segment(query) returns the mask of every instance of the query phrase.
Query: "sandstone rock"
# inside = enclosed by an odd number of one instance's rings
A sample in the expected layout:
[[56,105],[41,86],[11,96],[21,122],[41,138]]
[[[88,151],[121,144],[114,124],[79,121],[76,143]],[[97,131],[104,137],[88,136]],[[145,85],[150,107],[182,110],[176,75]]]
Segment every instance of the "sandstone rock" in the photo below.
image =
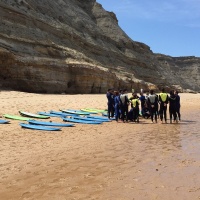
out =
[[118,25],[118,20],[114,13],[105,11],[102,6],[94,0],[60,0],[56,1],[50,0],[35,1],[31,0],[2,0],[0,3],[0,18],[1,22],[0,31],[0,88],[10,88],[30,92],[57,93],[105,93],[108,87],[134,89],[139,91],[141,87],[145,90],[152,89],[158,90],[163,87],[170,88],[178,88],[182,90],[187,89],[196,91],[200,91],[200,79],[199,66],[200,58],[190,57],[173,58],[169,56],[158,54],[154,54],[147,45],[131,40]]

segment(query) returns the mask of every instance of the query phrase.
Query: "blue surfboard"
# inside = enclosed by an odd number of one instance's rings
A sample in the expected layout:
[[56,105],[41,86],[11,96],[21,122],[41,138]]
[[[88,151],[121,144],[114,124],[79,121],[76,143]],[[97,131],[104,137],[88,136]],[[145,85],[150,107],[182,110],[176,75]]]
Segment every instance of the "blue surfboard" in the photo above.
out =
[[40,125],[47,126],[51,126],[66,127],[72,127],[75,125],[73,124],[62,123],[52,122],[41,121],[35,120],[28,120],[29,124]]
[[10,122],[8,120],[4,120],[0,119],[0,124],[9,124]]
[[38,112],[39,115],[42,115],[52,117],[60,117],[60,115],[51,113],[49,112]]
[[93,121],[102,122],[100,123],[107,122],[100,119],[96,118],[92,118],[77,116],[73,116],[74,119],[84,120],[89,121]]
[[100,124],[103,122],[95,121],[91,121],[83,120],[72,118],[62,118],[63,120],[64,121],[77,123],[88,124]]
[[103,117],[99,116],[94,116],[90,115],[92,116],[87,116],[87,118],[95,119],[107,122],[111,122],[111,120],[110,120],[106,117],[101,116]]
[[64,117],[67,116],[73,116],[78,114],[71,114],[58,111],[55,111],[51,110],[50,113],[53,114],[59,115]]
[[18,124],[23,128],[31,129],[38,130],[53,131],[58,131],[62,129],[54,127],[49,127],[37,125],[35,125],[27,124],[23,123]]

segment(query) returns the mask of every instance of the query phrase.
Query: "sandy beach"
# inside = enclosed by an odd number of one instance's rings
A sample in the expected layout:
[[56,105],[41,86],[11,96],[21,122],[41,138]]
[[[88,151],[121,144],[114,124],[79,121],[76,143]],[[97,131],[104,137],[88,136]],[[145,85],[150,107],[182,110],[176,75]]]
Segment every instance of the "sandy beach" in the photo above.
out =
[[[200,105],[200,94],[180,94],[181,100],[181,107],[182,121],[177,124],[151,124],[149,119],[141,119],[140,124],[132,123],[118,123],[114,121],[97,125],[88,125],[78,124],[74,127],[62,128],[62,131],[53,132],[24,129],[19,126],[20,121],[10,120],[10,124],[0,125],[0,199],[5,200],[162,200],[196,200],[200,199]],[[6,114],[19,115],[18,110],[34,113],[40,111],[44,111],[64,109],[78,109],[87,107],[94,108],[105,109],[107,102],[105,95],[64,95],[36,94],[13,91],[1,91],[0,96],[1,100],[0,105],[0,115]],[[49,121],[62,122],[61,118],[52,118],[43,121]]]

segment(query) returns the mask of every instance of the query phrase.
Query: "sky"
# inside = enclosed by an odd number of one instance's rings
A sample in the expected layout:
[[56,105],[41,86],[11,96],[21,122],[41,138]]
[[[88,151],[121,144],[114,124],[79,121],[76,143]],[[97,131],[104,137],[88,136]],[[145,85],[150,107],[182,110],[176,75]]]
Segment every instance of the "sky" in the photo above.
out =
[[118,19],[119,25],[128,36],[134,41],[142,42],[149,46],[154,53],[159,53],[175,57],[184,56],[193,56],[200,57],[200,0],[95,0],[102,5],[105,10],[114,12]]

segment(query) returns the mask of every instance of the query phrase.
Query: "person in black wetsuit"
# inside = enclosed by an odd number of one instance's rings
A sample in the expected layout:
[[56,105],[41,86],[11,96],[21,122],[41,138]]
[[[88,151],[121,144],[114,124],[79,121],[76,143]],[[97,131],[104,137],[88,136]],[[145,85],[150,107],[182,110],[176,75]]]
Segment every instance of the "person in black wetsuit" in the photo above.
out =
[[119,92],[118,91],[114,91],[114,101],[115,115],[115,120],[118,122],[119,117],[120,113],[120,102],[121,104],[120,99]]
[[160,106],[159,115],[160,113],[160,119],[163,124],[163,115],[164,117],[165,123],[167,123],[167,109],[168,99],[168,95],[169,94],[165,93],[165,89],[162,89],[162,92],[160,93],[158,98]]
[[135,123],[137,121],[139,124],[139,101],[138,97],[136,93],[135,94],[134,92],[133,97],[131,101],[131,105],[133,113],[133,119],[132,119]]
[[155,95],[153,90],[150,90],[150,95],[148,97],[148,103],[151,116],[152,124],[154,121],[154,115],[155,117],[155,121],[157,124],[157,112],[156,112],[157,110],[158,98],[156,94]]
[[106,96],[108,101],[107,103],[108,107],[108,117],[110,120],[110,117],[114,117],[114,105],[113,90],[112,89],[108,89],[107,94],[106,92]]
[[176,103],[177,99],[176,101],[176,95],[175,97],[174,91],[170,91],[169,102],[169,109],[170,119],[170,123],[172,123],[172,117],[173,115],[174,122],[178,123],[176,112],[177,110],[176,105],[177,101]]
[[141,113],[144,118],[144,112],[145,104],[146,100],[144,95],[142,91],[140,94],[140,95],[139,99],[141,103]]
[[178,95],[178,91],[175,91],[174,93],[176,97],[176,112],[178,116],[179,121],[181,121],[180,107],[180,96]]
[[120,100],[121,104],[120,103],[121,107],[121,119],[124,123],[126,119],[126,122],[128,122],[128,109],[129,101],[127,92],[127,88],[126,90],[125,88],[120,96]]

